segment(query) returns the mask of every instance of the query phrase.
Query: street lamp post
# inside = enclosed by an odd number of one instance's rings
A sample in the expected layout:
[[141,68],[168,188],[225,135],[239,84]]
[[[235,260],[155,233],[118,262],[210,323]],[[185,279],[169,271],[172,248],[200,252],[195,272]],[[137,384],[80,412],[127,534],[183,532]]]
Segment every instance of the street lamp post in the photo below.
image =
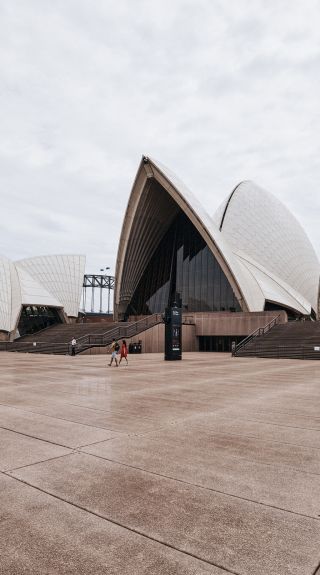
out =
[[[104,272],[101,276],[100,281],[100,313],[103,313],[103,301],[102,303],[103,295],[102,297],[103,291],[103,281],[107,276],[106,271],[111,269],[108,266],[104,268],[100,268],[100,272]],[[110,282],[109,280],[108,295],[108,308],[107,312],[109,315],[110,311]]]
[[[102,313],[102,279],[101,277],[100,288],[100,308],[99,312]],[[103,267],[101,270],[100,268],[100,272],[103,272],[104,271]]]
[[[110,286],[109,284],[108,293],[108,308],[107,312],[109,316],[110,310]],[[111,267],[106,267],[106,270],[109,270],[110,268]]]

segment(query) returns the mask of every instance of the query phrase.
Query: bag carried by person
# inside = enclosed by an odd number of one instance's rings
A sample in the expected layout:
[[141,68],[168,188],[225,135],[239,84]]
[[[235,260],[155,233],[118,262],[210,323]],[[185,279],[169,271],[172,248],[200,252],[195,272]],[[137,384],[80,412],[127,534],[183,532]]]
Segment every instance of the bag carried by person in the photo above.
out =
[[118,342],[116,342],[114,348],[114,349],[117,353],[120,349],[120,346]]

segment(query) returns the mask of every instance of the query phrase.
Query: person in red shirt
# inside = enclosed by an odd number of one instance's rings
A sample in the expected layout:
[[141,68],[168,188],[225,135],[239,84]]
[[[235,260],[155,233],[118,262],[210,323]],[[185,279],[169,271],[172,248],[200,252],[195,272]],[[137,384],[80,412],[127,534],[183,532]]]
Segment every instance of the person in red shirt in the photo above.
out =
[[128,355],[128,351],[127,347],[126,342],[125,340],[122,340],[122,343],[120,351],[120,355],[119,366],[123,358],[125,358],[126,362],[126,364],[128,364],[127,355]]

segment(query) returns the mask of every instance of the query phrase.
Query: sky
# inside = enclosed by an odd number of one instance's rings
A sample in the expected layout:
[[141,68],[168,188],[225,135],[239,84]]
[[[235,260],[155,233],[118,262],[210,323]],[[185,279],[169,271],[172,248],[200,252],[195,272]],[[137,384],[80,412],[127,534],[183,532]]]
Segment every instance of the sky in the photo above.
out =
[[125,210],[134,178],[142,155],[149,155],[166,165],[182,179],[211,214],[242,179],[249,179],[267,189],[287,205],[303,226],[320,257],[319,193],[320,171],[320,9],[318,0],[164,0],[156,2],[149,0],[0,0],[0,200],[1,220],[0,253],[13,259],[56,253],[79,253],[87,255],[87,273],[97,273],[106,266],[114,274],[118,243]]

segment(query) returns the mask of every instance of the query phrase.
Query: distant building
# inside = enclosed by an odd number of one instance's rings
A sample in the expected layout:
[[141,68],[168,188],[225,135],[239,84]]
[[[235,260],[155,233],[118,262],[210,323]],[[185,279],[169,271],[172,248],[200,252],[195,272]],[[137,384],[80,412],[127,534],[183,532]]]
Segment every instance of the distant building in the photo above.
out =
[[85,256],[77,255],[49,255],[34,257],[13,262],[4,257],[0,257],[0,340],[10,339],[38,331],[55,323],[74,321],[78,316],[85,265]]

